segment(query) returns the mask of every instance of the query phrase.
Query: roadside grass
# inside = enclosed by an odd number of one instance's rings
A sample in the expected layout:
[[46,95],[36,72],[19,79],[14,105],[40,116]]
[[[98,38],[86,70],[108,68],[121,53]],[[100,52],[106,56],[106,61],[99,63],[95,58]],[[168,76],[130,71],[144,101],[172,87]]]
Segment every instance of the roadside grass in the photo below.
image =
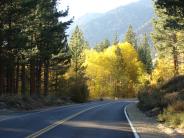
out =
[[166,125],[170,127],[175,128],[179,127],[180,128],[184,128],[184,76],[177,76],[179,77],[175,77],[163,84],[157,87],[157,88],[149,86],[140,92],[138,96],[139,102],[138,104],[138,108],[144,112],[145,112],[146,115],[151,116],[157,116],[159,122],[165,123]]
[[36,109],[45,107],[50,106],[65,105],[63,104],[71,103],[71,101],[70,99],[60,98],[62,97],[50,96],[45,97],[39,96],[32,97],[24,96],[25,97],[19,96],[13,96],[15,97],[9,96],[3,96],[5,97],[0,97],[0,109],[4,109],[17,110],[21,110],[23,111]]
[[173,105],[169,105],[166,109],[165,108],[162,114],[158,115],[158,120],[159,122],[163,122],[168,126],[174,128],[178,127],[180,128],[184,128],[184,108],[183,104],[184,106],[184,101],[176,101],[178,102],[171,104]]

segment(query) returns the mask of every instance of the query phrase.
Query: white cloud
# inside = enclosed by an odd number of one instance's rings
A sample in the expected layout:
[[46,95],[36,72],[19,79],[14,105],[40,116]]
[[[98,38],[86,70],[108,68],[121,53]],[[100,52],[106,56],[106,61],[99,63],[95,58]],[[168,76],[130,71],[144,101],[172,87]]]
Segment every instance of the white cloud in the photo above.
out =
[[101,13],[106,12],[120,6],[129,4],[130,3],[135,2],[140,0],[60,0],[60,4],[58,5],[58,9],[65,9],[68,5],[70,9],[69,14],[70,12],[70,16],[75,16],[77,18],[84,15],[88,13]]

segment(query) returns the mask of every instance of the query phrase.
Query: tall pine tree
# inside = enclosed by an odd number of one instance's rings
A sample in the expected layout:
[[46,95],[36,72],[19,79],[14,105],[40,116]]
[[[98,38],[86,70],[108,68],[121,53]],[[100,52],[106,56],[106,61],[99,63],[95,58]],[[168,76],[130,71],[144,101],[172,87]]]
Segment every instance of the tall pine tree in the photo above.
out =
[[148,73],[150,74],[152,70],[153,66],[151,54],[151,51],[147,36],[146,34],[145,34],[141,44],[139,48],[138,49],[139,57],[141,61],[142,61],[145,66],[145,68],[147,72]]
[[173,62],[174,67],[173,70],[174,74],[177,75],[179,74],[179,51],[180,43],[177,39],[177,30],[173,30],[172,28],[168,27],[167,26],[167,21],[171,19],[177,20],[173,18],[175,17],[170,16],[166,14],[164,9],[159,9],[161,8],[156,7],[155,11],[157,16],[154,21],[154,31],[152,35],[153,41],[156,48],[160,57],[163,58],[161,57],[165,58],[167,55],[167,58],[171,58]]
[[135,32],[133,31],[133,27],[130,25],[127,32],[125,36],[124,42],[128,42],[129,43],[137,50],[137,41]]
[[85,71],[85,67],[83,65],[85,61],[85,55],[84,50],[89,48],[87,41],[85,40],[82,32],[79,28],[78,26],[77,26],[72,34],[72,35],[69,42],[69,46],[72,58],[71,61],[71,67],[69,71],[74,72],[74,77],[72,74],[71,80],[73,77],[73,81],[70,83],[74,85],[71,86],[71,94],[72,100],[73,100],[77,102],[83,102],[87,99],[88,95],[88,91],[86,83]]

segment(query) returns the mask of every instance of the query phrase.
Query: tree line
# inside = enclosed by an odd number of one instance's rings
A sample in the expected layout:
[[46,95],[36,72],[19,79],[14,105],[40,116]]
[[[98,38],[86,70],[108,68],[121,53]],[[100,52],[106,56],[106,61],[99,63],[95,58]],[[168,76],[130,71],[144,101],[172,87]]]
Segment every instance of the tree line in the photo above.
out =
[[[71,78],[73,78],[73,83],[78,84],[75,87],[74,94],[79,88],[79,92],[78,94],[84,97],[88,95],[90,98],[107,97],[132,97],[136,96],[138,91],[142,88],[147,80],[147,76],[152,72],[153,66],[151,54],[151,49],[146,33],[139,44],[138,39],[134,31],[132,26],[130,25],[124,39],[120,41],[116,33],[112,42],[110,42],[107,38],[96,44],[95,48],[90,48],[80,28],[77,26],[74,31],[69,41],[69,46],[72,52],[72,59],[71,66],[69,70],[66,74],[72,84]],[[83,89],[87,87],[89,89]],[[79,86],[82,85],[83,87]]]
[[58,2],[55,0],[30,0],[26,1],[18,0],[1,0],[0,3],[0,69],[0,95],[27,95],[36,96],[43,95],[47,96],[49,92],[49,79],[50,74],[59,70],[64,70],[70,60],[71,55],[69,54],[68,50],[66,30],[72,22],[71,20],[64,22],[59,21],[60,18],[65,18],[68,14],[68,8],[64,11],[58,11],[56,7]]
[[[179,6],[177,2],[169,3],[161,0],[155,1],[155,12],[157,16],[153,21],[154,31],[152,34],[152,39],[159,55],[154,65],[151,52],[150,40],[147,33],[139,40],[130,24],[127,32],[121,41],[116,33],[112,42],[107,39],[102,40],[93,48],[90,47],[79,27],[76,27],[70,38],[66,35],[66,31],[72,22],[72,19],[64,22],[63,20],[68,14],[68,9],[61,11],[57,11],[57,0],[31,0],[27,1],[17,0],[2,0],[0,3],[1,12],[0,10],[0,96],[10,95],[35,96],[61,95],[65,97],[70,97],[75,101],[85,101],[91,95],[95,95],[101,97],[105,95],[125,97],[126,96],[135,96],[139,89],[151,81],[162,81],[171,76],[177,76],[183,72],[182,68],[183,66],[182,62],[183,48],[183,21],[182,6]],[[172,4],[176,4],[176,12],[172,13],[173,8]],[[127,94],[129,90],[130,94]]]
[[[3,96],[10,95],[33,96],[42,96],[55,95],[57,94],[70,97],[75,101],[85,101],[89,95],[89,83],[90,75],[86,72],[91,66],[85,66],[87,59],[85,51],[90,49],[90,47],[79,27],[76,27],[68,43],[66,31],[73,20],[69,20],[63,23],[62,19],[68,15],[68,8],[64,11],[57,11],[57,0],[31,0],[27,1],[17,0],[13,1],[9,0],[2,0],[0,3],[1,12],[0,10],[0,88],[0,95]],[[145,36],[144,42],[141,47],[137,48],[137,42],[135,34],[132,27],[130,26],[124,41],[130,43],[135,51],[139,56],[137,60],[141,60],[145,65],[147,72],[150,72],[152,67],[149,43]],[[118,36],[117,33],[112,44],[107,39],[98,44],[94,49],[100,54],[101,53],[112,45],[118,45],[119,43]],[[114,50],[121,55],[121,48],[118,50]],[[134,58],[137,58],[136,54]],[[117,81],[121,83],[121,80]],[[117,89],[118,83],[115,89]]]

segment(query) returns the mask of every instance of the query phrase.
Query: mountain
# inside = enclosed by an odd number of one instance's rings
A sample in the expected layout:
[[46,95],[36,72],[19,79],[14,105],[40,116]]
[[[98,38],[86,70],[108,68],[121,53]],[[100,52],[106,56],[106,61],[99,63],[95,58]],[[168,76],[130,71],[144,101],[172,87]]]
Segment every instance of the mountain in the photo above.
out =
[[139,28],[136,30],[136,34],[139,36],[140,35],[142,35],[146,33],[149,33],[153,31],[153,27],[152,20],[149,21],[144,24]]
[[92,47],[97,43],[101,41],[106,38],[112,41],[113,38],[116,33],[118,33],[120,41],[121,40],[122,40],[130,24],[134,27],[134,30],[138,30],[142,26],[152,18],[154,13],[153,10],[152,1],[150,0],[140,0],[137,2],[135,2],[125,6],[121,6],[115,9],[108,12],[99,14],[100,13],[88,14],[76,20],[75,24],[71,27],[70,34],[75,26],[78,25],[82,30],[84,33],[85,37],[89,43]]
[[155,58],[156,54],[156,50],[153,44],[153,42],[151,36],[151,32],[153,32],[153,27],[152,20],[149,21],[144,24],[138,29],[137,28],[136,33],[138,37],[139,43],[141,43],[140,40],[142,40],[145,34],[147,35],[149,43],[151,47],[152,58]]
[[87,24],[91,21],[101,16],[103,14],[99,13],[89,13],[85,15],[76,20],[76,24],[79,25],[83,25]]

